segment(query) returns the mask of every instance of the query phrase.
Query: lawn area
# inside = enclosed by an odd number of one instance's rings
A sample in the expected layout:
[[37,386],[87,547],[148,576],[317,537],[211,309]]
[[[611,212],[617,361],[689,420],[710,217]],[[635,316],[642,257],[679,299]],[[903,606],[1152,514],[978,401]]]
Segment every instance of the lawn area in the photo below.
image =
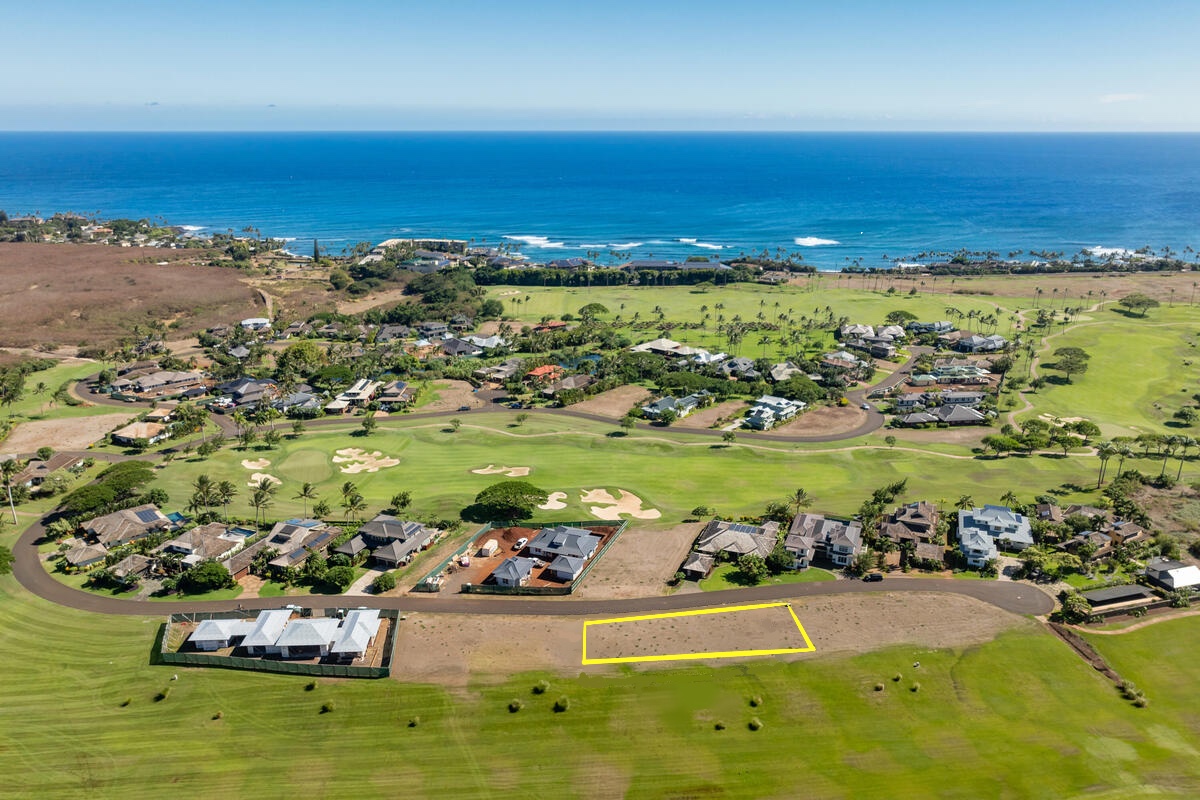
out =
[[[1156,744],[1166,749],[1186,750],[1195,758],[1196,742],[1200,740],[1200,720],[1195,713],[1195,688],[1200,682],[1200,617],[1186,617],[1154,623],[1140,629],[1113,635],[1083,634],[1087,639],[1123,678],[1131,681],[1144,691],[1155,714],[1161,711],[1171,717],[1178,708],[1192,708],[1193,712],[1184,717],[1188,723],[1181,738],[1176,738],[1175,731],[1165,730],[1153,737]],[[1197,794],[1200,789],[1193,788],[1192,794]]]
[[1037,392],[1024,395],[1036,406],[1032,415],[1046,413],[1061,417],[1084,417],[1098,424],[1106,437],[1152,432],[1189,433],[1189,429],[1164,426],[1181,406],[1192,403],[1200,375],[1200,351],[1196,350],[1200,335],[1200,310],[1183,306],[1152,310],[1145,319],[1127,317],[1111,308],[1094,314],[1092,321],[1073,326],[1063,334],[1049,339],[1038,372],[1057,381],[1061,374],[1044,366],[1055,361],[1053,350],[1062,347],[1081,347],[1091,355],[1087,372],[1073,377],[1071,383],[1052,383]]
[[819,582],[837,580],[833,574],[825,570],[817,568],[787,572],[769,577],[760,584],[751,584],[743,576],[735,563],[719,564],[709,577],[698,583],[702,591],[718,591],[727,589],[742,588],[752,585],[770,585]]
[[[576,677],[525,674],[481,679],[464,692],[391,680],[322,680],[313,692],[306,677],[149,665],[161,618],[97,616],[54,606],[25,594],[8,575],[0,583],[0,759],[11,796],[161,798],[165,780],[176,794],[198,797],[278,796],[304,790],[322,797],[353,785],[355,797],[495,797],[520,791],[532,797],[801,796],[817,798],[1017,797],[1195,795],[1200,789],[1192,690],[1198,677],[1196,622],[1130,649],[1110,636],[1100,646],[1128,650],[1111,658],[1148,692],[1152,710],[1136,710],[1062,644],[1036,627],[1008,634],[991,643],[963,650],[892,649],[853,657],[811,655],[792,662],[763,659],[732,666],[638,671],[604,668]],[[520,742],[520,759],[500,754],[499,742]],[[163,741],[169,734],[172,751],[189,755],[163,762]],[[556,715],[550,707],[562,695],[570,699],[570,710]],[[438,625],[435,615],[419,615],[402,624]],[[552,682],[546,695],[530,693],[539,678]],[[758,733],[746,729],[751,716],[765,723]],[[514,715],[506,707],[514,697],[526,705]],[[304,757],[296,757],[296,741],[305,742]],[[380,761],[381,750],[402,758]],[[919,655],[919,675],[909,667]]]
[[[108,365],[97,362],[61,363],[49,369],[31,373],[25,377],[24,397],[3,410],[6,415],[11,415],[19,419],[55,419],[113,413],[114,408],[97,405],[70,406],[53,402],[53,394],[63,383],[76,381],[100,371]],[[45,384],[46,391],[40,394],[35,391],[38,384]]]
[[[278,449],[242,451],[229,446],[206,461],[177,458],[160,471],[155,487],[167,490],[173,507],[186,505],[194,479],[203,472],[217,480],[230,479],[241,489],[229,509],[231,516],[254,517],[248,483],[254,473],[271,474],[282,481],[267,518],[279,519],[302,514],[302,501],[293,498],[303,482],[313,482],[340,518],[341,485],[350,480],[368,501],[367,517],[385,507],[397,490],[413,491],[412,515],[455,518],[480,490],[503,477],[473,473],[486,466],[530,467],[529,481],[545,490],[566,492],[565,509],[537,514],[539,519],[566,521],[591,518],[594,503],[581,501],[581,492],[592,489],[628,490],[642,499],[644,507],[661,510],[663,520],[684,519],[696,505],[713,505],[721,516],[759,515],[767,501],[782,500],[801,485],[816,499],[814,510],[838,514],[852,514],[873,487],[907,478],[909,499],[927,498],[944,505],[967,493],[980,502],[993,502],[1009,488],[1025,499],[1069,483],[1094,484],[1093,459],[1039,457],[979,459],[916,449],[861,448],[845,449],[842,443],[801,447],[755,445],[713,446],[710,440],[669,430],[640,429],[628,436],[610,438],[611,426],[570,418],[536,415],[518,428],[508,428],[509,414],[475,416],[457,433],[448,432],[440,422],[397,419],[384,421],[375,436],[351,437],[349,431],[311,430],[296,440],[285,440]],[[349,465],[331,461],[337,450],[357,447],[399,460],[399,465],[353,474],[342,472]],[[1091,493],[1069,491],[1059,502],[1087,501]],[[258,458],[271,462],[260,468]]]

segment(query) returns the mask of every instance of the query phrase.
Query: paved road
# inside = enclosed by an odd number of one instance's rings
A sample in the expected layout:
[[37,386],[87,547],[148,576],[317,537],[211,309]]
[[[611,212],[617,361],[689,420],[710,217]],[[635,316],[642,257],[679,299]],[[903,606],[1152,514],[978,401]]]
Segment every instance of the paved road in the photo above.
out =
[[289,601],[314,606],[360,606],[397,609],[407,612],[558,616],[583,616],[658,612],[814,596],[863,592],[942,592],[970,596],[1017,614],[1045,615],[1055,608],[1050,596],[1033,586],[1016,582],[964,581],[949,579],[890,577],[880,585],[854,580],[764,586],[711,593],[693,593],[610,600],[582,600],[570,598],[520,598],[462,595],[330,596],[326,602],[320,595],[285,598],[259,598],[223,601],[141,601],[102,596],[68,587],[47,573],[39,559],[35,543],[43,534],[41,523],[36,523],[19,539],[14,549],[14,575],[24,588],[54,603],[96,613],[148,616],[204,611],[276,608]]

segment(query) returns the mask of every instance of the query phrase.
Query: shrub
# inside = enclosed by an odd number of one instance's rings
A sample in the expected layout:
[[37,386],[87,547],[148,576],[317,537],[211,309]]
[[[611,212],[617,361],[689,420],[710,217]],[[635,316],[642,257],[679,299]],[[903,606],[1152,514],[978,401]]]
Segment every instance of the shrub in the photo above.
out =
[[409,728],[414,728],[420,725],[420,716],[414,716],[409,720],[408,725]]
[[318,681],[314,679],[305,685],[305,690],[310,692],[315,690],[318,685]]
[[163,689],[154,696],[154,701],[159,702],[163,701],[169,697],[171,691],[170,687],[168,687]]
[[1139,695],[1133,702],[1133,706],[1140,708],[1144,708],[1148,706],[1148,699],[1143,695]]
[[333,702],[327,701],[321,705],[320,713],[323,714],[331,713],[335,710],[335,706]]
[[371,585],[374,593],[378,595],[396,588],[396,579],[393,573],[389,572],[385,572],[374,579]]
[[218,711],[212,716],[212,720],[219,720],[223,719],[223,713],[222,711]]
[[562,696],[555,701],[553,709],[556,713],[561,713],[567,711],[570,706],[570,702],[568,696]]
[[543,694],[550,688],[550,684],[546,680],[542,680],[535,684],[532,690],[533,693],[538,695]]
[[910,689],[914,693],[919,692],[921,688],[921,684],[918,682],[914,682]]
[[761,729],[765,724],[757,717],[752,717],[748,724],[748,728],[752,731],[757,731]]
[[751,707],[758,707],[762,705],[763,701],[762,696],[755,695],[750,698],[749,703]]
[[726,726],[722,721],[718,721],[714,723],[714,730],[721,731],[725,730]]
[[120,703],[120,707],[127,707],[132,703],[132,698],[127,697]]
[[881,682],[875,684],[874,690],[877,692],[884,692],[885,684]]
[[896,673],[892,678],[893,682],[899,682],[902,680],[902,676],[900,673]]
[[516,713],[523,708],[523,703],[518,699],[512,699],[508,705],[508,709],[510,713]]

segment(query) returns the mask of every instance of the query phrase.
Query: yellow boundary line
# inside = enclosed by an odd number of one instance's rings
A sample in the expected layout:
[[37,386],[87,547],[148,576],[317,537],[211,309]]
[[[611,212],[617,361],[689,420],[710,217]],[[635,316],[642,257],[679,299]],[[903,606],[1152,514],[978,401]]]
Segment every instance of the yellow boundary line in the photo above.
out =
[[[700,609],[588,621],[583,622],[582,645],[582,665],[652,662],[776,655],[796,653],[812,652],[816,649],[789,603],[783,602],[775,602],[714,609]],[[731,651],[717,651],[649,656],[598,658],[589,658],[587,652],[587,631],[589,626],[727,613],[772,608],[785,607],[807,645],[801,648],[783,648]]]

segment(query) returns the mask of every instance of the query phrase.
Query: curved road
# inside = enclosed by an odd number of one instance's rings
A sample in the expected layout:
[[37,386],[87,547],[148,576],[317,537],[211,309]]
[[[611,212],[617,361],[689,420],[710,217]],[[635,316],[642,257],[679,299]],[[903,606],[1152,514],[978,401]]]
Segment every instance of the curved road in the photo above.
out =
[[287,601],[321,607],[363,606],[412,612],[558,616],[581,616],[605,614],[649,613],[802,597],[861,592],[943,592],[970,596],[1016,614],[1045,615],[1054,609],[1051,597],[1031,585],[1006,581],[965,581],[931,578],[889,578],[879,585],[854,580],[762,586],[711,593],[694,593],[626,599],[588,600],[557,598],[518,598],[490,595],[407,595],[392,597],[330,595],[326,601],[322,596],[267,598],[219,601],[156,601],[123,599],[93,594],[67,586],[48,574],[40,560],[35,542],[44,534],[40,523],[35,523],[20,538],[14,548],[14,575],[24,588],[54,603],[96,613],[148,616],[205,611],[254,610],[279,607]]

